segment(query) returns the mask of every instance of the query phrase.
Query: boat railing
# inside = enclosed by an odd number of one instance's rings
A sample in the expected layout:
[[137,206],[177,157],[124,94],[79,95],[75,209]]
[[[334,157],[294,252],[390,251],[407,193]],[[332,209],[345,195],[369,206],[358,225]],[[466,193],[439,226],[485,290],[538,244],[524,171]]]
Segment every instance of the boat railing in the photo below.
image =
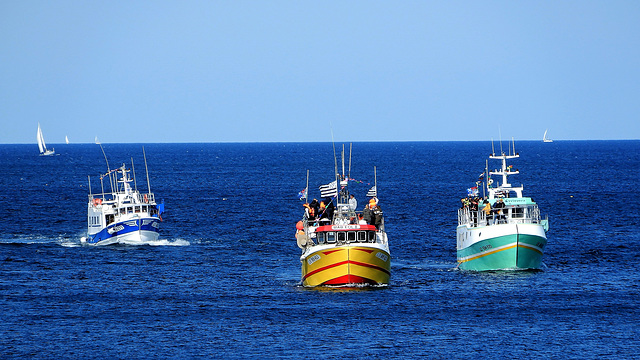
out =
[[[387,244],[387,239],[384,227],[384,218],[382,218],[382,222],[376,230],[368,230],[356,229],[345,231],[332,231],[320,233],[316,233],[315,230],[319,226],[331,224],[330,220],[324,224],[316,220],[310,221],[306,213],[302,218],[304,233],[308,235],[309,245],[330,244],[335,244],[340,245],[352,243],[372,243]],[[341,222],[335,222],[334,220],[333,224],[339,225]],[[344,223],[341,225],[347,225],[352,223]]]
[[[92,194],[88,196],[89,202],[95,206],[100,205],[104,202],[116,201],[119,194],[115,193],[100,193],[96,194]],[[134,192],[129,195],[133,198],[133,203],[140,204],[155,204],[155,197],[154,193],[144,193]]]
[[458,210],[458,225],[470,225],[474,227],[499,224],[541,224],[542,221],[539,209],[537,205],[520,205],[516,206],[510,206],[500,209],[492,208],[489,214],[482,210],[472,210],[467,207],[462,208]]

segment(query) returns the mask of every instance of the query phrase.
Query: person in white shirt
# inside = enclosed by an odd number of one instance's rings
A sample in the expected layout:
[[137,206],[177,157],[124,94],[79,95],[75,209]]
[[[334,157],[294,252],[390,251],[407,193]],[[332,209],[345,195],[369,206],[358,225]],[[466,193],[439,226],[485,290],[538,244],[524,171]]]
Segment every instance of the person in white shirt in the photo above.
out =
[[351,195],[350,193],[349,206],[350,210],[355,211],[357,207],[357,201],[352,193]]

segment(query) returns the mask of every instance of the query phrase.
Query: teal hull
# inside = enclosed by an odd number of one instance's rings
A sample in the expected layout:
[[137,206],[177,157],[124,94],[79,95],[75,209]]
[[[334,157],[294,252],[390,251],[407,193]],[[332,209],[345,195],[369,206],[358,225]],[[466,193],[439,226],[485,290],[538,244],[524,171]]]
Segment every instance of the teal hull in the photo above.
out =
[[460,269],[465,270],[478,271],[511,270],[529,269],[531,270],[540,269],[542,262],[543,251],[547,242],[546,238],[534,235],[512,234],[488,239],[480,241],[466,248],[459,250],[457,254]]

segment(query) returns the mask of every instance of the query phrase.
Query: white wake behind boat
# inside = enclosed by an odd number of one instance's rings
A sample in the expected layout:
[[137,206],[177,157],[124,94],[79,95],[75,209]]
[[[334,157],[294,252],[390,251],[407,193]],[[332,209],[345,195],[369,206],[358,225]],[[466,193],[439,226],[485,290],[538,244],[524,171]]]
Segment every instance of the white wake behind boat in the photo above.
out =
[[44,140],[43,134],[39,123],[38,122],[37,137],[37,141],[40,153],[40,155],[45,156],[53,155],[56,153],[55,152],[54,148],[50,149],[51,150],[47,149],[46,144]]

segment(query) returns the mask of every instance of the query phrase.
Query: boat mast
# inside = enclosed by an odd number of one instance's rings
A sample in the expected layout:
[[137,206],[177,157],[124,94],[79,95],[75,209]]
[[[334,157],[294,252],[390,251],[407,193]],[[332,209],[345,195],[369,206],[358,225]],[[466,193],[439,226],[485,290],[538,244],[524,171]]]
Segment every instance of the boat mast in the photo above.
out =
[[133,157],[131,157],[132,170],[133,174],[134,182],[134,187],[135,191],[137,191],[137,187],[136,176],[134,165]]
[[375,192],[375,196],[377,199],[377,168],[378,167],[374,166],[374,186],[376,190]]
[[485,185],[483,188],[483,198],[486,198],[486,192],[490,191],[489,190],[489,180],[488,163],[488,159],[485,159]]
[[[148,170],[146,156],[145,150],[143,145],[143,152],[145,164],[146,178],[147,176],[148,191],[149,195],[151,194],[150,185]],[[135,174],[134,175],[135,177]]]
[[105,198],[105,195],[103,181],[103,177],[101,174],[100,178],[102,193],[102,199],[104,202]]
[[92,199],[92,192],[91,185],[90,176],[88,176],[89,190],[90,194],[89,195]]
[[343,143],[342,156],[342,178],[346,177],[345,176],[345,147]]
[[305,203],[308,203],[308,191],[309,175],[309,170],[307,170],[307,176],[305,192]]
[[350,176],[351,165],[352,151],[352,143],[350,143],[350,148],[349,165],[348,178],[352,178]]
[[339,174],[338,173],[338,169],[336,152],[335,145],[334,136],[332,126],[330,121],[331,129],[332,142],[334,157],[335,173],[336,181],[337,179]]

